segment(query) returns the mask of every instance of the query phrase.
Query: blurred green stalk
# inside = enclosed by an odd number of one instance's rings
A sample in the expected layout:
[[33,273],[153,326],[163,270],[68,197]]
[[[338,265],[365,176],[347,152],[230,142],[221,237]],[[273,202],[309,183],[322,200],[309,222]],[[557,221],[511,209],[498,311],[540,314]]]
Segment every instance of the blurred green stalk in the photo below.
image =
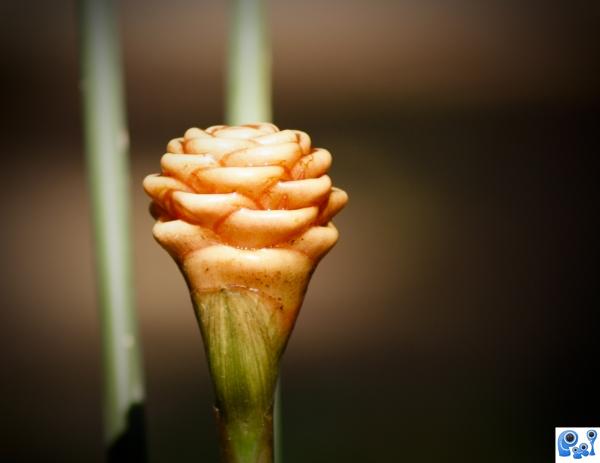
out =
[[81,85],[83,100],[84,137],[93,221],[96,268],[101,324],[103,363],[103,400],[104,436],[109,462],[141,462],[146,460],[143,421],[144,390],[140,348],[134,306],[132,265],[131,261],[128,146],[119,44],[114,2],[110,0],[79,0],[78,11],[80,49]]
[[269,122],[272,117],[271,92],[271,53],[267,29],[266,8],[264,0],[232,0],[231,23],[229,40],[227,86],[227,99],[226,122],[230,125],[236,125],[254,122]]
[[[226,123],[230,125],[237,125],[255,122],[268,122],[272,120],[271,51],[268,30],[268,24],[265,0],[231,0],[231,21],[229,39],[227,83]],[[282,463],[281,426],[281,395],[279,384],[276,391],[274,414],[274,459],[276,463]]]

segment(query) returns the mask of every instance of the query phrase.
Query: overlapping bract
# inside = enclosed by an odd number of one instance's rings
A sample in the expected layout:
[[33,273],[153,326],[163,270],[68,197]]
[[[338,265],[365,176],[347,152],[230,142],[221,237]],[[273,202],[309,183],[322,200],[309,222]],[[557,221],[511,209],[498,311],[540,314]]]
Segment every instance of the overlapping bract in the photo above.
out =
[[315,263],[337,240],[337,230],[329,221],[347,202],[347,193],[331,186],[331,180],[326,174],[331,164],[331,155],[326,149],[312,148],[309,136],[304,132],[293,130],[280,130],[272,124],[262,123],[233,127],[219,125],[203,130],[196,128],[189,129],[182,138],[171,140],[161,161],[162,174],[150,175],[144,181],[144,188],[153,201],[152,212],[158,221],[154,229],[155,238],[174,255],[216,244],[225,245],[240,249],[285,248],[303,253]]
[[296,130],[280,130],[272,124],[262,123],[236,127],[216,126],[203,130],[192,128],[183,137],[171,140],[161,161],[162,173],[146,177],[143,186],[152,199],[151,211],[157,221],[153,229],[154,236],[176,261],[187,282],[203,338],[216,396],[215,409],[224,451],[229,461],[272,461],[272,421],[273,399],[280,360],[299,312],[312,273],[319,260],[336,242],[338,233],[330,220],[347,202],[347,193],[333,187],[326,173],[331,163],[331,155],[324,149],[312,148],[309,136]]

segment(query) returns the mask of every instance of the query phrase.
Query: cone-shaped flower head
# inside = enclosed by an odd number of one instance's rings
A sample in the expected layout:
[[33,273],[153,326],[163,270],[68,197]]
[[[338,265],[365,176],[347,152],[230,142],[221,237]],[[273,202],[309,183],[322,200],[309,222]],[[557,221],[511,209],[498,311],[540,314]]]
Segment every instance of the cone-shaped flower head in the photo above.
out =
[[331,165],[331,155],[326,149],[312,148],[309,135],[295,130],[280,130],[272,124],[262,123],[235,127],[214,126],[205,130],[190,128],[182,138],[171,140],[161,161],[162,174],[146,176],[143,187],[152,199],[151,211],[157,221],[152,233],[178,264],[188,283],[201,329],[217,396],[217,411],[224,439],[227,461],[246,462],[271,461],[269,446],[264,444],[271,439],[270,417],[280,358],[296,318],[311,274],[319,260],[336,242],[338,234],[330,219],[348,202],[346,193],[334,187],[326,173]]

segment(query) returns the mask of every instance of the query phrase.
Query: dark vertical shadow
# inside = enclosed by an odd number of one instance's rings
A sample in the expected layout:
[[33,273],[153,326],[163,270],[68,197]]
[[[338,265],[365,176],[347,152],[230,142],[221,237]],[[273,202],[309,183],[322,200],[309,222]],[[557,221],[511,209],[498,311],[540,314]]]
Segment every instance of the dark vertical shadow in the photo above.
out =
[[127,414],[127,423],[125,431],[109,446],[108,450],[107,459],[108,463],[147,463],[146,439],[144,415],[144,408],[142,404],[136,404],[131,407]]

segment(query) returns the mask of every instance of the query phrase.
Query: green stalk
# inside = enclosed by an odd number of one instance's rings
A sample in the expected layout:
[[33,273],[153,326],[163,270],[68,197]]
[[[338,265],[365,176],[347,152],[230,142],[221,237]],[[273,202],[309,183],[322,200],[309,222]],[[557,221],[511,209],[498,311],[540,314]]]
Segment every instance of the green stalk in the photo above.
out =
[[254,122],[269,122],[272,117],[271,92],[271,54],[267,30],[266,8],[264,0],[232,0],[232,20],[229,40],[227,86],[227,98],[226,121],[229,125],[236,125]]
[[[235,125],[254,122],[267,122],[272,120],[271,50],[267,26],[268,25],[265,0],[231,0],[231,22],[229,38],[227,84],[226,124]],[[282,463],[281,414],[281,394],[279,385],[275,391],[274,424],[274,462]]]
[[227,463],[273,463],[273,403],[280,360],[290,331],[280,331],[277,322],[277,313],[273,313],[273,308],[260,292],[239,289],[235,290],[225,289],[210,293],[191,293],[203,338],[216,394],[215,412],[219,429],[223,459]]
[[142,462],[146,460],[143,420],[144,387],[140,351],[134,307],[132,266],[131,262],[128,145],[118,36],[114,3],[110,0],[80,0],[78,13],[80,48],[81,84],[83,103],[84,137],[93,222],[96,267],[100,314],[103,362],[103,403],[104,437],[109,462]]

